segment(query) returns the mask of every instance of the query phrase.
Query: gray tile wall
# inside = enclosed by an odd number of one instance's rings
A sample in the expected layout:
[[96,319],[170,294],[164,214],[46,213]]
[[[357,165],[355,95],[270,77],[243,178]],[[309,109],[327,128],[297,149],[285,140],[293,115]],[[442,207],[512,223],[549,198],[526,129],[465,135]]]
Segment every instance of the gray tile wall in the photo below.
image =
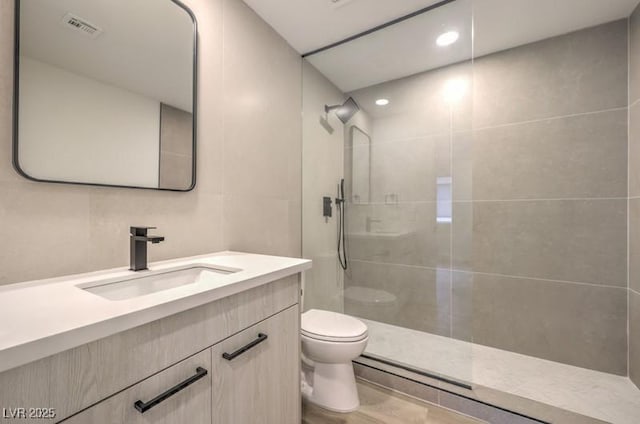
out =
[[[372,184],[374,205],[351,205],[349,216],[352,269],[345,279],[345,287],[363,286],[393,294],[395,303],[369,304],[345,300],[345,310],[356,315],[574,365],[622,375],[627,374],[627,105],[628,45],[627,20],[621,20],[475,59],[469,91],[463,101],[445,114],[440,99],[440,85],[469,66],[455,66],[353,92],[362,104],[391,92],[413,103],[402,113],[373,117]],[[437,222],[437,178],[453,176],[453,223]],[[381,219],[372,232],[392,233],[363,235],[366,216]],[[430,105],[424,119],[410,112],[418,105]],[[398,203],[385,204],[386,193],[398,193]],[[413,90],[432,97],[415,99],[403,94]]]
[[184,0],[197,16],[199,33],[199,56],[198,185],[194,191],[187,193],[169,193],[153,191],[33,183],[17,175],[11,165],[11,154],[13,31],[13,1],[0,2],[0,135],[0,239],[4,241],[0,253],[0,284],[128,265],[128,226],[133,225],[155,225],[167,241],[150,248],[150,260],[157,260],[199,254],[227,249],[296,256],[301,254],[300,215],[300,145],[301,59],[293,49],[240,0]]
[[629,319],[629,361],[630,363],[629,372],[631,380],[640,388],[640,294],[634,290],[630,290],[629,304],[630,308]]
[[640,6],[638,6],[629,21],[629,72],[629,209],[629,344],[629,374],[633,382],[640,388]]

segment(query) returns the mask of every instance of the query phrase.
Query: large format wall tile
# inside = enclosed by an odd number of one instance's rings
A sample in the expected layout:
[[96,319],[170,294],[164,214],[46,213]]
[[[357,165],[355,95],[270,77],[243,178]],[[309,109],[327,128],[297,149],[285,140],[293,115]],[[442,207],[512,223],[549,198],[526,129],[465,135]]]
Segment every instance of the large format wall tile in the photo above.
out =
[[468,133],[457,134],[454,138],[454,195],[456,199],[473,200],[534,199],[558,198],[627,197],[627,110],[612,111],[489,128]]
[[343,291],[344,287],[344,282],[343,271],[338,262],[336,251],[320,256],[303,255],[305,258],[312,260],[313,264],[311,269],[305,271],[303,279],[303,310],[317,309],[326,310],[344,313]]
[[224,88],[224,213],[225,245],[232,249],[298,257],[301,253],[300,229],[301,225],[301,148],[302,124],[300,118],[302,92],[302,66],[300,56],[268,25],[263,21],[244,3],[238,0],[224,0],[225,21],[223,38]]
[[545,40],[477,59],[474,63],[474,124],[475,128],[622,107],[627,106],[627,20],[625,19]]
[[626,239],[627,199],[615,200],[582,200],[454,202],[453,232],[454,268],[489,273],[620,286],[626,286]]
[[634,198],[629,199],[629,226],[628,231],[629,253],[629,297],[628,302],[629,306],[628,317],[628,367],[630,379],[640,388],[640,197],[640,146],[640,90],[640,56],[637,52],[640,47],[640,5],[633,14],[630,20],[630,53],[629,102],[631,106],[629,110],[629,195]]
[[450,134],[443,134],[409,140],[390,142],[377,142],[375,138],[371,146],[371,193],[373,202],[384,202],[389,195],[395,195],[397,200],[402,202],[421,201],[436,201],[438,177],[447,177],[451,176],[450,165],[451,160],[450,147]]
[[91,190],[90,207],[90,230],[91,242],[87,248],[91,269],[101,269],[125,265],[129,265],[129,226],[134,225],[145,225],[158,227],[152,233],[164,236],[166,240],[161,243],[148,246],[149,261],[154,261],[224,250],[223,235],[219,230],[222,226],[222,195],[191,192],[185,193],[168,193],[153,191],[133,191],[125,189],[109,189],[95,188]]
[[639,100],[640,100],[640,53],[638,53],[640,50],[640,4],[635,10],[629,21],[629,43],[630,41],[629,70],[630,73],[629,78],[629,103],[632,104]]
[[629,166],[629,195],[632,197],[636,197],[640,196],[640,101],[629,109],[629,134],[628,138]]
[[477,343],[577,366],[623,375],[627,372],[626,359],[627,353],[626,332],[627,296],[626,289],[582,284],[566,283],[460,272],[453,272],[453,315],[454,335],[464,333],[464,339]]
[[628,227],[629,256],[628,260],[629,264],[629,288],[634,290],[640,294],[640,198],[634,198],[629,200],[629,218]]
[[[429,267],[450,267],[450,238],[451,224],[446,222],[437,222],[437,202],[414,203],[359,205],[347,204],[347,235],[349,256],[354,259],[376,262],[391,263]],[[369,233],[366,227],[367,219],[371,220]]]
[[290,241],[291,228],[290,221],[297,219],[295,215],[299,215],[299,208],[290,208],[290,202],[286,200],[262,197],[257,197],[245,195],[224,195],[224,213],[225,245],[231,250],[264,254],[271,254],[283,256],[300,256],[300,245],[293,245]]
[[[89,194],[85,187],[36,183],[26,181],[17,183],[0,183],[0,240],[4,240],[0,251],[0,284],[10,283],[77,273],[90,270],[87,246],[92,240],[89,233]],[[123,251],[128,250],[127,245],[123,245]]]
[[301,106],[302,69],[301,58],[272,28],[258,17],[246,4],[239,0],[224,0],[224,11],[225,15],[223,56],[224,70],[224,155],[225,161],[224,192],[230,194],[249,194],[287,199],[299,188],[301,177],[299,170],[301,158],[300,151],[302,127],[300,117]]
[[[469,61],[379,84],[349,93],[373,119],[372,133],[376,142],[386,142],[424,137],[430,135],[448,133],[451,129],[464,130],[471,128],[472,105],[473,67]],[[375,99],[386,98],[390,100],[390,104],[382,108],[375,105]]]
[[413,329],[446,336],[450,335],[450,272],[445,269],[438,270],[419,267],[351,261],[350,265],[351,269],[345,273],[345,312],[352,315]]
[[639,388],[640,386],[640,292],[631,290],[629,294],[629,373],[632,380]]

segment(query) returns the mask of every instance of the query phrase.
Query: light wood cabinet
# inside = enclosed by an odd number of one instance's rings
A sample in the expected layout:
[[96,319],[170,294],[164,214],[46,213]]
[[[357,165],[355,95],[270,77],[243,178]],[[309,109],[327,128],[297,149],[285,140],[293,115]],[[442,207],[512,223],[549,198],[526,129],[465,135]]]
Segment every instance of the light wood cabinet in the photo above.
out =
[[121,392],[199,352],[207,350],[212,346],[247,328],[297,304],[299,299],[299,282],[297,276],[290,276],[138,327],[86,344],[5,372],[0,373],[0,408],[29,408],[33,407],[54,408],[57,414],[55,420],[30,420],[3,418],[0,414],[0,424],[38,422],[59,422]]
[[213,424],[297,424],[301,423],[300,410],[299,357],[299,313],[298,304],[239,333],[212,347],[212,405]]
[[[63,421],[66,424],[179,424],[299,424],[301,419],[299,376],[299,305],[295,305],[258,323],[195,355],[180,362],[101,402]],[[187,384],[182,390],[175,390]]]

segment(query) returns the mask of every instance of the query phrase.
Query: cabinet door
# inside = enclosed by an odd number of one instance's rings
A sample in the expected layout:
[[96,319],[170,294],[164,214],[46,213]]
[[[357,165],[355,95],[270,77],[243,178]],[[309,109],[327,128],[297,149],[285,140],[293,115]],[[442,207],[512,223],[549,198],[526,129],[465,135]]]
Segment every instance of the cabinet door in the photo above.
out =
[[213,383],[212,392],[213,400],[212,404],[213,424],[298,424],[302,421],[300,416],[299,347],[299,313],[298,304],[239,333],[212,347],[212,367]]
[[182,361],[115,395],[95,405],[64,421],[65,424],[175,424],[179,423],[200,424],[211,424],[211,352],[207,350]]

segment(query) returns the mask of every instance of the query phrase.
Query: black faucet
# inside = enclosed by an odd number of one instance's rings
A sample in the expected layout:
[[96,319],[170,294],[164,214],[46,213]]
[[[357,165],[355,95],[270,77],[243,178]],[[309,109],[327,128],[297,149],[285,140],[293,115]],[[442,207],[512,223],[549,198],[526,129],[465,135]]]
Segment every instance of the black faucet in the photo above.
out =
[[161,236],[148,236],[146,232],[150,229],[155,229],[156,227],[132,227],[130,229],[130,270],[135,271],[139,271],[148,269],[147,264],[147,243],[150,242],[154,244],[162,242],[165,238]]

